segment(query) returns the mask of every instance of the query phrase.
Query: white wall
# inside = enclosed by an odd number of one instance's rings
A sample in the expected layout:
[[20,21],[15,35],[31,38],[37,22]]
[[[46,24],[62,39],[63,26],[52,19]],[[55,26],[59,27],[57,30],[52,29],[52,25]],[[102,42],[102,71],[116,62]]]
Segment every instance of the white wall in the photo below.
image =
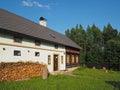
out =
[[[13,37],[13,36],[2,34],[0,34],[0,62],[12,62],[25,61],[23,62],[30,61],[44,63],[47,65],[48,65],[48,68],[51,73],[53,70],[53,55],[56,54],[59,56],[59,61],[58,59],[59,65],[59,70],[65,70],[66,66],[65,63],[66,63],[65,61],[65,46],[59,45],[58,44],[59,48],[57,49],[54,48],[54,44],[46,42],[41,42],[41,45],[39,46],[35,46],[34,40],[26,38],[23,38],[23,39],[22,43],[18,43],[14,42]],[[14,56],[14,50],[20,50],[21,52],[21,56]],[[51,55],[51,63],[49,66],[48,64],[48,55]],[[35,52],[40,52],[40,56],[38,57],[35,56]],[[62,64],[61,64],[61,56],[63,56],[64,57],[63,61],[65,62]]]

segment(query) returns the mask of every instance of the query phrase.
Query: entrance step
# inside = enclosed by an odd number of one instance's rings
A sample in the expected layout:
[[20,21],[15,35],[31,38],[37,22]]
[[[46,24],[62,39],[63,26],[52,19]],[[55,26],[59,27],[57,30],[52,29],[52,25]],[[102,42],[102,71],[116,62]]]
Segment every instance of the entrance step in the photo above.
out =
[[79,67],[71,67],[73,68],[68,68],[65,70],[59,71],[55,71],[49,74],[55,75],[64,74],[72,74],[73,71]]

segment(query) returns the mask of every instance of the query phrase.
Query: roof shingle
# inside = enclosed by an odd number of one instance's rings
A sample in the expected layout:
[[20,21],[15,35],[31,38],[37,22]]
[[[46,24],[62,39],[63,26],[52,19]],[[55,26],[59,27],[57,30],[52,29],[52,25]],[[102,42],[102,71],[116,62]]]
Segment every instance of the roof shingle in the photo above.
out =
[[0,9],[0,28],[3,29],[9,30],[11,32],[16,32],[26,35],[40,39],[46,40],[52,42],[60,44],[67,46],[73,47],[79,49],[81,49],[81,47],[80,47],[75,43],[67,37],[64,35],[50,29],[46,27],[40,25],[36,23],[24,18],[17,15],[9,12],[2,9]]

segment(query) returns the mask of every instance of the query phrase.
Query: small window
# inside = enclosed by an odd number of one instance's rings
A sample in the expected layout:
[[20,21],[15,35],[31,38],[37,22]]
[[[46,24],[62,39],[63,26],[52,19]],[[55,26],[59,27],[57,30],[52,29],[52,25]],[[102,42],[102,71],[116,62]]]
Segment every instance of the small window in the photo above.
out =
[[52,38],[56,38],[57,37],[53,34],[49,34]]
[[37,40],[35,40],[35,44],[36,46],[40,46],[41,45],[41,41]]
[[35,52],[35,56],[38,57],[40,56],[40,52]]
[[66,57],[66,64],[69,65],[70,63],[70,58],[71,58],[69,54],[67,54]]
[[51,63],[51,55],[48,55],[48,65],[52,64]]
[[76,55],[76,62],[78,65],[79,61],[79,55]]
[[58,45],[55,45],[55,49],[58,49]]
[[17,50],[14,50],[14,56],[21,56],[21,51]]
[[16,42],[21,43],[22,41],[22,37],[20,37],[14,36],[14,42]]
[[63,61],[63,56],[61,56],[61,64],[65,63]]
[[72,56],[72,64],[76,63],[75,62],[75,58],[73,54]]

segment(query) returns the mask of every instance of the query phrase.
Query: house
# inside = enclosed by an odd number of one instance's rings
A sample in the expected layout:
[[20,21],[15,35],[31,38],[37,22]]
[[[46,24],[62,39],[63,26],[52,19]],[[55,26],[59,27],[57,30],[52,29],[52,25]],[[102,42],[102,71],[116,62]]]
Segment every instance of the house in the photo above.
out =
[[47,65],[49,72],[64,70],[66,70],[66,68],[69,68],[78,66],[80,61],[79,60],[80,51],[81,47],[80,47],[75,43],[64,35],[61,34],[46,27],[46,22],[45,18],[41,17],[40,20],[40,24],[38,24],[29,20],[7,11],[2,9],[0,9],[0,62],[15,62],[24,61],[22,62],[30,61],[44,63]]

